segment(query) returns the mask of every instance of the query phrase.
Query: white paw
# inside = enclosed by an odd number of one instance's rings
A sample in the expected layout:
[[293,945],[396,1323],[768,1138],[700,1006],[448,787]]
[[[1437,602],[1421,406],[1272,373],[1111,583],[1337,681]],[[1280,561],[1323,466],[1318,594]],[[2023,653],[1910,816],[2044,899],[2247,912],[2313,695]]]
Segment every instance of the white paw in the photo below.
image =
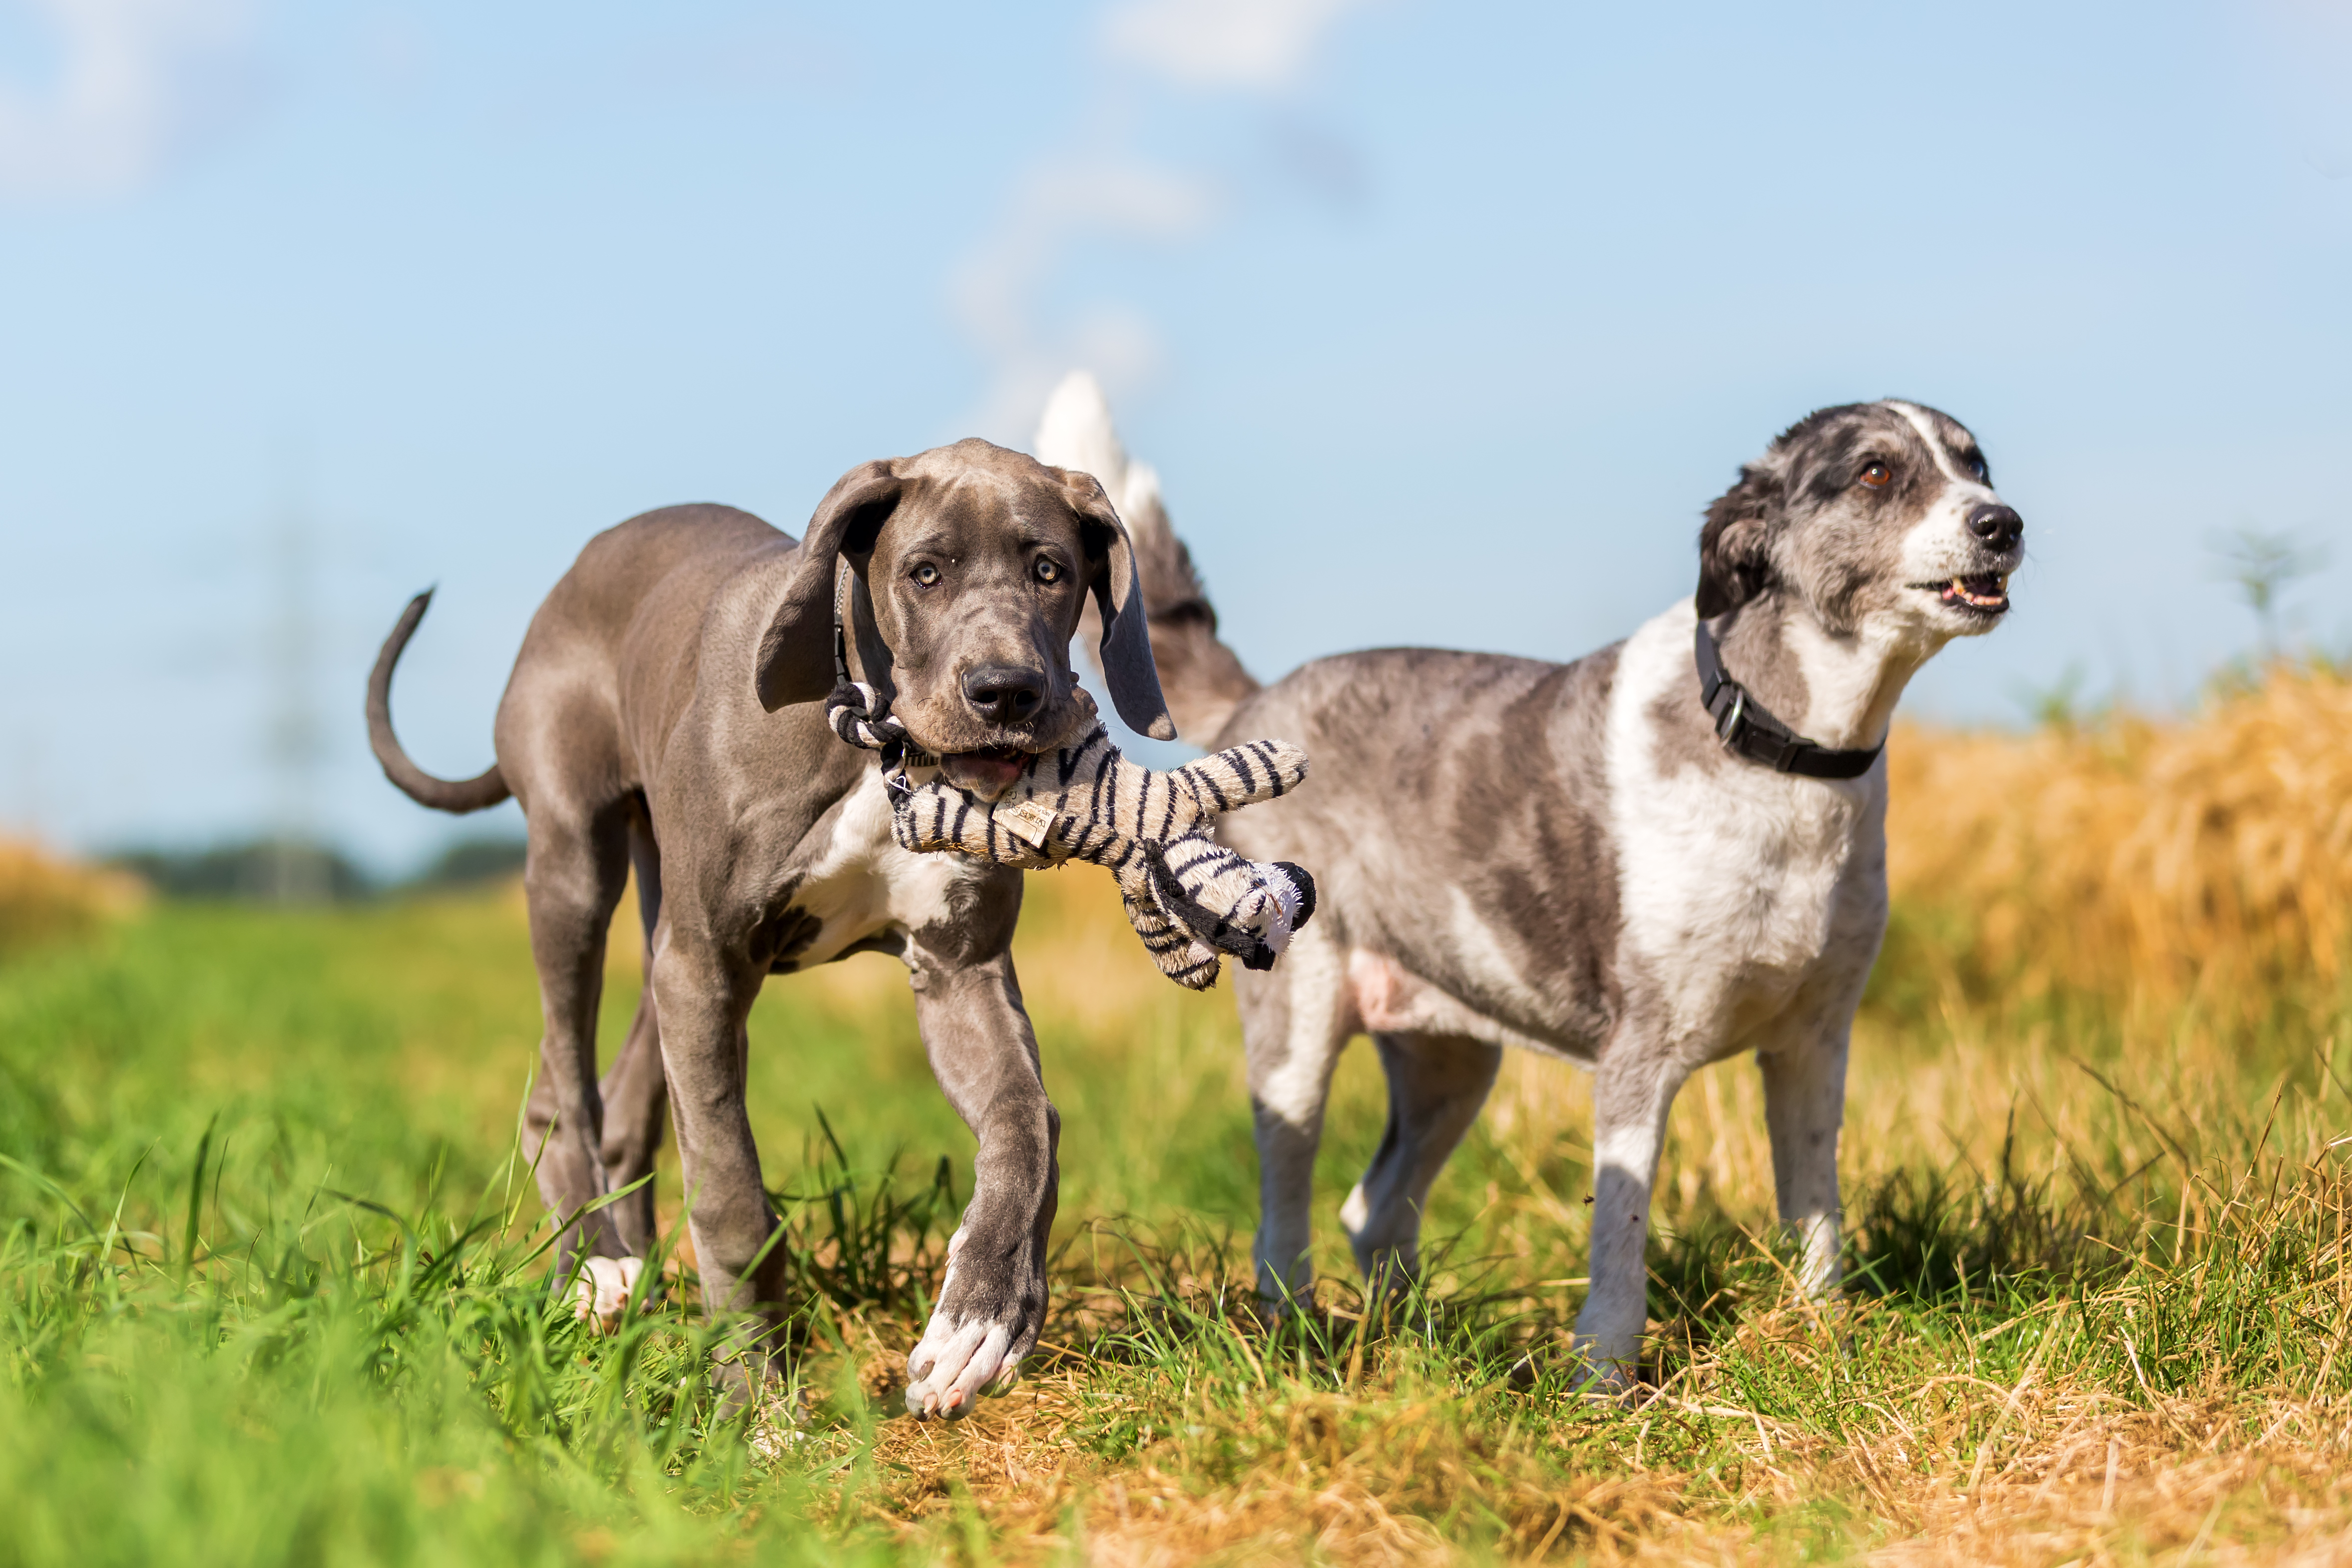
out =
[[630,1295],[643,1271],[643,1259],[635,1257],[614,1259],[600,1257],[587,1258],[573,1288],[573,1312],[575,1320],[589,1322],[593,1332],[603,1336],[616,1331]]
[[[959,1418],[971,1413],[983,1394],[1001,1393],[1017,1377],[1018,1361],[1009,1355],[1013,1327],[980,1319],[953,1324],[942,1310],[935,1312],[923,1338],[909,1357],[907,1410],[920,1418]],[[949,1240],[949,1266],[941,1283],[940,1295],[944,1300],[955,1275],[955,1257],[965,1238],[961,1228]]]
[[906,1402],[909,1413],[923,1418],[939,1417],[955,1419],[970,1414],[983,1394],[1003,1392],[1015,1378],[1018,1363],[1008,1356],[1012,1335],[1009,1325],[979,1319],[955,1327],[942,1315],[934,1317],[923,1339],[909,1358]]

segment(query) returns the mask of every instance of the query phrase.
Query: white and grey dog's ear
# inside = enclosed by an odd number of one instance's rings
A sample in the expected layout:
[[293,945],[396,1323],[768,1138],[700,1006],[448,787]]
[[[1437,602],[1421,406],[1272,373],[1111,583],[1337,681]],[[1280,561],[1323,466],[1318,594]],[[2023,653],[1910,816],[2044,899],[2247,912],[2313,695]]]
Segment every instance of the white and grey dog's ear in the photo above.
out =
[[1776,454],[1743,467],[1739,480],[1709,506],[1699,537],[1700,574],[1695,599],[1696,613],[1702,620],[1722,615],[1759,594],[1772,581],[1771,543],[1785,501],[1785,474]]
[[1121,720],[1138,732],[1158,740],[1173,740],[1177,733],[1161,690],[1151,650],[1147,616],[1131,538],[1100,483],[1091,473],[1063,469],[1066,492],[1080,523],[1092,588],[1103,626],[1099,652],[1106,684]]
[[907,482],[896,474],[891,461],[877,459],[853,468],[835,483],[817,508],[800,543],[799,554],[784,595],[763,634],[756,663],[756,690],[762,707],[771,713],[782,705],[824,700],[833,688],[835,598],[839,556],[871,552],[881,529],[902,500]]

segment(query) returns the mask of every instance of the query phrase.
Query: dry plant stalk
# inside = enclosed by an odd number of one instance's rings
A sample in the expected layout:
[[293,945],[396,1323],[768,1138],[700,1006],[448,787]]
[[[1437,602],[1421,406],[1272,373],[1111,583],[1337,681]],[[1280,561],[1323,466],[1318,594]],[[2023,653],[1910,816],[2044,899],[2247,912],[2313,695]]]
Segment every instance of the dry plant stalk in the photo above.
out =
[[2029,736],[1904,728],[1890,747],[1889,877],[1895,903],[1951,911],[1975,981],[2039,992],[2061,985],[2158,998],[2314,976],[2331,984],[2342,975],[2352,934],[2352,680],[2323,666],[2278,661],[2252,687],[2221,692],[2194,719],[2161,721],[2123,712],[2077,726],[2049,726]]

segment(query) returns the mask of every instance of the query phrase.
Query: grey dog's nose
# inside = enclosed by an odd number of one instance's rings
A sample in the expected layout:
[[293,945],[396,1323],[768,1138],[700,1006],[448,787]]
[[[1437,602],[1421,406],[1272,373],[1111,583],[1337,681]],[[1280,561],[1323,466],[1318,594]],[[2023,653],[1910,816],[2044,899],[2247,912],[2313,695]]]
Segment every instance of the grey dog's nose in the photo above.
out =
[[2022,519],[2015,510],[2004,504],[1982,503],[1971,510],[1966,520],[1966,526],[1974,536],[1996,550],[2006,551],[2015,546],[2021,537],[2023,530]]
[[997,665],[975,668],[965,674],[961,684],[968,700],[982,718],[999,724],[1019,722],[1032,717],[1043,701],[1045,682],[1043,671],[1010,666]]

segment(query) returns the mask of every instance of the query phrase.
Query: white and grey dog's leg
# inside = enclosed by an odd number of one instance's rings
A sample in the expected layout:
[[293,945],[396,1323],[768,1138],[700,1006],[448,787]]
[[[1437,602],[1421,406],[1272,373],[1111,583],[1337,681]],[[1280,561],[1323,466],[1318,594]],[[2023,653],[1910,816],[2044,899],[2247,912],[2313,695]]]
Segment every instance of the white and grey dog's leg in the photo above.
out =
[[1674,1052],[1654,1040],[1620,1036],[1603,1054],[1595,1072],[1595,1138],[1589,1295],[1576,1325],[1576,1347],[1603,1383],[1621,1385],[1631,1381],[1636,1370],[1646,1318],[1646,1233],[1656,1169],[1673,1100],[1690,1070]]
[[1847,1052],[1847,1031],[1842,1026],[1789,1047],[1759,1054],[1780,1215],[1801,1245],[1800,1280],[1807,1293],[1818,1300],[1834,1291],[1840,1278],[1840,1212],[1837,1152],[1843,1112]]
[[1294,939],[1282,963],[1271,973],[1244,973],[1237,984],[1245,1044],[1261,1181],[1261,1217],[1254,1250],[1261,1298],[1276,1309],[1312,1289],[1311,1221],[1314,1169],[1332,1071],[1353,1026],[1341,954],[1328,935],[1311,926]]
[[1364,1175],[1342,1206],[1340,1217],[1365,1278],[1377,1284],[1383,1272],[1394,1287],[1419,1275],[1418,1241],[1426,1199],[1433,1181],[1475,1119],[1496,1079],[1502,1048],[1473,1039],[1413,1034],[1374,1034],[1388,1085],[1389,1112],[1383,1140]]

